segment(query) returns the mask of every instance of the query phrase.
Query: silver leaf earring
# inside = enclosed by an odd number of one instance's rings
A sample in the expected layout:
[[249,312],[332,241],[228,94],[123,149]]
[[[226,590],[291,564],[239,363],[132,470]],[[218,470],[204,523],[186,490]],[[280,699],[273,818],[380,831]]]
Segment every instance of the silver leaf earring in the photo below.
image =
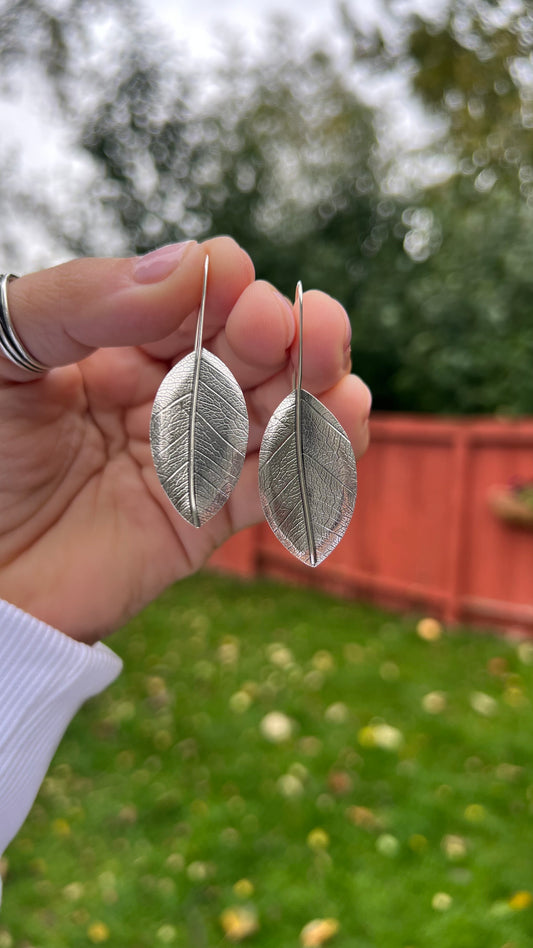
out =
[[356,463],[350,442],[339,422],[319,401],[302,387],[303,327],[303,286],[298,282],[297,295],[299,306],[299,352],[295,388],[277,407],[266,428],[259,453],[259,491],[264,514],[275,535],[292,554],[309,566],[317,566],[332,552],[344,534],[352,517],[357,491]]
[[202,299],[196,330],[195,349],[172,368],[163,380],[156,395],[151,416],[150,437],[154,465],[163,488],[180,515],[193,526],[200,527],[218,512],[228,499],[238,480],[245,460],[248,437],[248,417],[243,393],[231,372],[221,360],[202,346],[202,341],[209,261],[207,256],[205,261]]

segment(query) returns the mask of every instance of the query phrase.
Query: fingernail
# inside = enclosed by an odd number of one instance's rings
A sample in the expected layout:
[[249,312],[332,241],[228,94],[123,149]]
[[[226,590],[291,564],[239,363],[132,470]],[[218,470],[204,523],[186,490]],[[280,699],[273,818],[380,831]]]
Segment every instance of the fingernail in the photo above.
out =
[[135,280],[142,284],[154,283],[163,280],[172,273],[190,246],[196,242],[191,240],[184,242],[167,245],[150,252],[139,258],[135,264],[133,274]]
[[295,323],[293,306],[287,298],[277,291],[274,291],[274,294],[278,300],[283,304],[283,312],[286,319],[287,331],[288,329],[287,347],[292,343],[295,333]]

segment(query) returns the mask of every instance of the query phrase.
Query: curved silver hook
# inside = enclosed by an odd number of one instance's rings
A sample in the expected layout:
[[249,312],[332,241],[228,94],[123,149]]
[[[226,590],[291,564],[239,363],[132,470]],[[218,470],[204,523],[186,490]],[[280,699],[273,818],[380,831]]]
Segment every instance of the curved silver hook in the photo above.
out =
[[204,266],[204,272],[202,296],[200,309],[197,323],[195,341],[195,350],[197,357],[199,356],[202,344],[204,318],[206,298],[207,284],[209,265],[209,256],[206,254]]
[[309,502],[306,478],[302,429],[302,375],[303,353],[303,288],[300,280],[296,289],[296,296],[299,308],[299,336],[298,359],[295,389],[295,433],[297,466],[300,482],[303,486],[302,495],[302,503],[305,528],[311,566],[315,566],[317,562],[317,555],[316,544]]
[[303,352],[303,291],[302,282],[299,281],[296,288],[296,295],[299,306],[299,339],[298,360],[296,376],[296,382],[295,387],[300,391],[302,384],[302,374]]
[[[202,346],[203,329],[205,309],[209,263],[209,255],[205,257],[203,285],[201,304],[197,322],[195,342],[195,362],[189,423],[189,444],[191,457],[195,457],[195,445],[196,437],[195,422],[197,413],[198,395],[199,390]],[[188,484],[193,526],[200,528],[200,519],[197,506],[194,475],[194,465],[190,464],[188,474]]]

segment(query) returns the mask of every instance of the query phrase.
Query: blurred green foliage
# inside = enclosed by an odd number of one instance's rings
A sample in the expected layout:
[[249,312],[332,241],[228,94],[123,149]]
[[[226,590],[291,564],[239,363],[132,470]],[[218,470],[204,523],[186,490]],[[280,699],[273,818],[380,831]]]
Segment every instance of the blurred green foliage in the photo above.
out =
[[[300,43],[297,23],[272,21],[261,51],[251,58],[244,47],[228,39],[225,61],[209,63],[201,73],[146,22],[136,4],[69,0],[53,12],[43,0],[20,0],[0,7],[0,57],[4,90],[13,87],[22,68],[31,66],[47,82],[78,147],[91,157],[95,172],[89,201],[74,214],[59,218],[50,202],[34,202],[34,212],[75,253],[105,253],[105,237],[94,228],[90,213],[100,206],[123,238],[124,252],[141,253],[163,242],[229,232],[252,254],[259,277],[269,279],[291,296],[297,279],[338,296],[352,320],[354,367],[370,383],[377,408],[456,413],[533,413],[533,331],[530,313],[533,272],[532,212],[533,192],[533,15],[526,4],[501,5],[482,0],[451,0],[440,21],[426,22],[396,4],[387,4],[388,28],[361,29],[347,4],[339,10],[348,52],[339,57],[328,46],[308,48]],[[385,78],[398,77],[398,94],[414,98],[438,129],[419,154],[401,153],[383,119],[383,107],[363,93]],[[33,197],[0,185],[0,212],[10,213]],[[430,168],[444,156],[449,170],[436,185]]]

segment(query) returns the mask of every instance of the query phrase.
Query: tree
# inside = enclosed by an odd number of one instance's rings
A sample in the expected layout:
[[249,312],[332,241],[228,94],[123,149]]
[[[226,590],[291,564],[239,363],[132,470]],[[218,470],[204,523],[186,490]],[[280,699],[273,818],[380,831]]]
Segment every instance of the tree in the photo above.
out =
[[418,19],[409,41],[409,54],[417,65],[413,86],[427,106],[445,116],[449,125],[448,137],[456,156],[461,173],[472,178],[476,191],[486,194],[499,181],[526,198],[533,195],[533,72],[530,59],[533,48],[533,19],[525,3],[502,5],[484,0],[452,1],[445,21],[435,30]]
[[[78,182],[56,194],[21,182],[14,166],[7,188],[0,183],[0,211],[5,222],[23,213],[72,253],[142,252],[162,243],[219,232],[232,233],[252,254],[259,274],[292,295],[297,279],[340,297],[352,319],[355,368],[371,383],[377,407],[446,412],[533,411],[529,304],[533,266],[530,209],[533,176],[531,39],[533,26],[527,11],[479,0],[451,0],[440,22],[432,23],[403,14],[390,3],[395,30],[364,32],[344,9],[344,28],[353,45],[353,62],[339,62],[324,48],[302,48],[291,22],[274,22],[262,53],[252,63],[235,43],[223,65],[201,76],[142,21],[136,4],[65,0],[60,12],[50,13],[45,0],[21,0],[0,9],[0,63],[4,85],[20,82],[21,70],[35,70],[69,136],[71,155],[84,156],[86,194],[80,199]],[[409,76],[411,92],[430,116],[438,116],[440,132],[424,149],[416,169],[430,165],[435,156],[448,156],[449,172],[437,185],[412,173],[403,193],[390,192],[390,163],[407,163],[408,156],[393,149],[379,106],[364,104],[359,92],[362,67],[369,85],[376,75]]]
[[[427,150],[426,160],[443,153],[453,159],[453,174],[436,187],[415,186],[394,232],[402,242],[408,258],[399,254],[397,245],[388,249],[391,268],[377,268],[365,286],[363,310],[379,313],[380,332],[374,343],[374,363],[380,379],[388,364],[389,380],[381,390],[383,406],[433,411],[533,413],[533,388],[530,368],[533,350],[530,309],[533,268],[533,222],[531,213],[533,172],[533,72],[531,65],[533,19],[522,4],[505,6],[478,0],[452,0],[438,23],[398,14],[392,47],[379,32],[364,37],[345,11],[345,21],[351,30],[356,55],[366,63],[370,73],[399,70],[411,74],[411,89],[431,115],[439,117],[442,133]],[[385,358],[387,329],[390,349]]]
[[[521,414],[533,412],[533,337],[530,302],[533,296],[533,220],[528,207],[501,189],[489,199],[467,200],[465,182],[460,178],[427,196],[425,208],[411,207],[403,217],[415,227],[438,230],[440,249],[419,263],[412,262],[399,273],[392,270],[386,281],[374,279],[368,283],[363,307],[379,312],[388,329],[389,350],[397,357],[384,396],[395,409],[441,412]],[[381,374],[386,331],[382,332],[375,359]]]

